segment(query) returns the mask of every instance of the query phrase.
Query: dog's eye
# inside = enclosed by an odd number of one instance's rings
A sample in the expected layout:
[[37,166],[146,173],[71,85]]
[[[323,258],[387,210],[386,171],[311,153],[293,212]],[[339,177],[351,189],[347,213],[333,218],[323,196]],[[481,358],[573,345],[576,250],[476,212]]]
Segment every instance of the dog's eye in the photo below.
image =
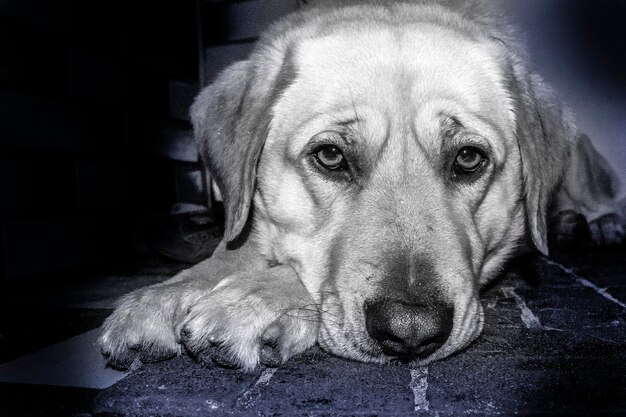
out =
[[484,153],[478,149],[470,146],[468,146],[461,148],[455,159],[454,166],[456,172],[461,173],[470,174],[478,170],[484,163],[486,159]]
[[325,168],[329,170],[339,170],[345,168],[346,164],[344,155],[339,148],[333,145],[327,145],[318,149],[314,155],[318,163]]

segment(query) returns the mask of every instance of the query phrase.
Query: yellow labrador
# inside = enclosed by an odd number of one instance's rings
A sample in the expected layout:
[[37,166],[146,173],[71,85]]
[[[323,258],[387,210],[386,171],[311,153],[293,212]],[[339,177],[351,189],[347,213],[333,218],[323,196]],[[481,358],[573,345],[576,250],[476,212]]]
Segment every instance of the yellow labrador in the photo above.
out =
[[547,224],[554,219],[556,242],[563,245],[573,238],[569,228],[572,213],[585,216],[596,244],[622,241],[624,224],[615,203],[617,178],[542,80],[528,69],[525,56],[508,28],[490,16],[482,3],[460,1],[400,2],[314,8],[292,15],[271,27],[248,59],[233,65],[199,95],[191,111],[197,139],[207,164],[225,195],[226,235],[214,256],[164,283],[128,294],[105,324],[99,343],[111,366],[121,368],[171,357],[186,349],[199,360],[252,369],[260,363],[274,366],[317,343],[332,354],[364,361],[425,363],[448,356],[471,343],[480,334],[484,318],[478,289],[500,272],[508,259],[529,240],[547,255]]

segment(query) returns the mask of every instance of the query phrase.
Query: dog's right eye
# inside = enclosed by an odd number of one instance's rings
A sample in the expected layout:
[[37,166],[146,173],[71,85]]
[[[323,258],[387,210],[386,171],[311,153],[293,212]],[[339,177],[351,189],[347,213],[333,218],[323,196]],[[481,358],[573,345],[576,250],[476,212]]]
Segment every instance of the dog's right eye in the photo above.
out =
[[479,171],[486,163],[487,159],[483,151],[473,146],[466,146],[461,148],[455,158],[454,163],[454,173],[458,175],[471,175]]
[[325,145],[325,146],[318,148],[314,154],[317,161],[321,166],[329,170],[342,170],[347,167],[346,163],[345,158],[342,152],[337,146],[331,145]]

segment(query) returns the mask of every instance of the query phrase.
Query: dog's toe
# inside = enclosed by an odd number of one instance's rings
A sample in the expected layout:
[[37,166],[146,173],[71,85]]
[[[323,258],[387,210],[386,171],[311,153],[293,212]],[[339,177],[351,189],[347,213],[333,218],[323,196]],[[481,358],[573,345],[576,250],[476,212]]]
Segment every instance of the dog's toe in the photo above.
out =
[[623,242],[626,237],[626,226],[623,218],[618,214],[612,213],[606,214],[588,223],[585,216],[572,210],[568,210],[557,213],[559,214],[551,220],[548,238],[550,252],[556,255],[588,249],[593,246],[613,245]]
[[591,239],[591,232],[585,217],[581,214],[572,210],[566,210],[558,213],[550,222],[548,238],[549,247],[551,252],[558,252],[562,250],[568,251],[584,249],[589,246]]
[[142,363],[150,363],[169,359],[179,354],[181,349],[172,330],[171,324],[163,318],[164,314],[159,308],[161,304],[138,302],[142,297],[132,294],[125,297],[122,304],[104,323],[98,342],[101,351],[110,367],[120,370],[127,370],[138,366]]
[[211,359],[213,363],[220,367],[230,369],[236,369],[241,368],[238,361],[226,348],[218,347],[213,350]]
[[625,230],[624,220],[618,215],[614,213],[609,213],[598,218],[590,223],[591,239],[594,245],[606,245],[619,244],[624,240],[625,234]]
[[108,366],[113,369],[120,371],[125,371],[129,370],[132,366],[138,359],[137,351],[129,349],[124,349],[114,353],[113,351],[109,350],[102,349],[101,352],[105,358]]
[[122,355],[111,358],[108,362],[108,366],[115,370],[124,372],[136,367],[140,364],[136,363],[138,359],[136,355]]
[[[214,365],[224,368],[231,369],[237,369],[241,367],[239,360],[235,357],[227,347],[219,343],[210,343],[208,336],[201,344],[198,340],[188,337],[182,340],[190,356],[197,362],[207,367],[211,367]],[[191,336],[191,332],[189,330],[187,335]]]
[[138,357],[142,363],[154,363],[174,358],[179,354],[179,349],[172,349],[165,346],[159,346],[151,345],[140,349]]
[[187,324],[182,329],[180,333],[180,341],[185,347],[192,357],[198,357],[202,355],[207,355],[212,349],[215,343],[210,343],[208,335],[199,335],[198,332],[194,331],[191,324]]

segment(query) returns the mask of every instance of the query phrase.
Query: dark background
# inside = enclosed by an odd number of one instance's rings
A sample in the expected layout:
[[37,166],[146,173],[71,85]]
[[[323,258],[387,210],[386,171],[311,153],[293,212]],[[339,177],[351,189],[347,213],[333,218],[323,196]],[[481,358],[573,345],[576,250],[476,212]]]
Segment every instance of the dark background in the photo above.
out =
[[[187,0],[157,2],[153,1],[1,0],[0,5],[0,280],[5,284],[64,279],[71,271],[128,261],[149,253],[142,234],[144,224],[169,213],[174,205],[202,204],[208,196],[199,160],[192,143],[187,109],[200,86],[211,81],[224,66],[247,55],[260,30],[272,19],[298,7],[298,0],[201,1]],[[505,3],[525,33],[538,70],[576,111],[579,122],[626,181],[626,154],[626,2],[619,0],[512,0]]]
[[623,184],[626,180],[626,0],[505,0],[506,7],[527,41],[533,62],[537,70],[555,89],[564,101],[574,112],[577,125],[587,133],[601,153],[606,157],[622,179]]
[[11,283],[63,278],[63,272],[71,275],[82,267],[120,263],[148,253],[142,234],[146,224],[170,212],[174,205],[202,204],[207,201],[206,185],[191,136],[188,108],[202,83],[210,82],[223,67],[247,54],[262,27],[275,17],[297,7],[296,0],[250,1],[221,2],[185,0],[159,2],[143,0],[95,2],[76,0],[1,0],[0,10],[0,280]]

